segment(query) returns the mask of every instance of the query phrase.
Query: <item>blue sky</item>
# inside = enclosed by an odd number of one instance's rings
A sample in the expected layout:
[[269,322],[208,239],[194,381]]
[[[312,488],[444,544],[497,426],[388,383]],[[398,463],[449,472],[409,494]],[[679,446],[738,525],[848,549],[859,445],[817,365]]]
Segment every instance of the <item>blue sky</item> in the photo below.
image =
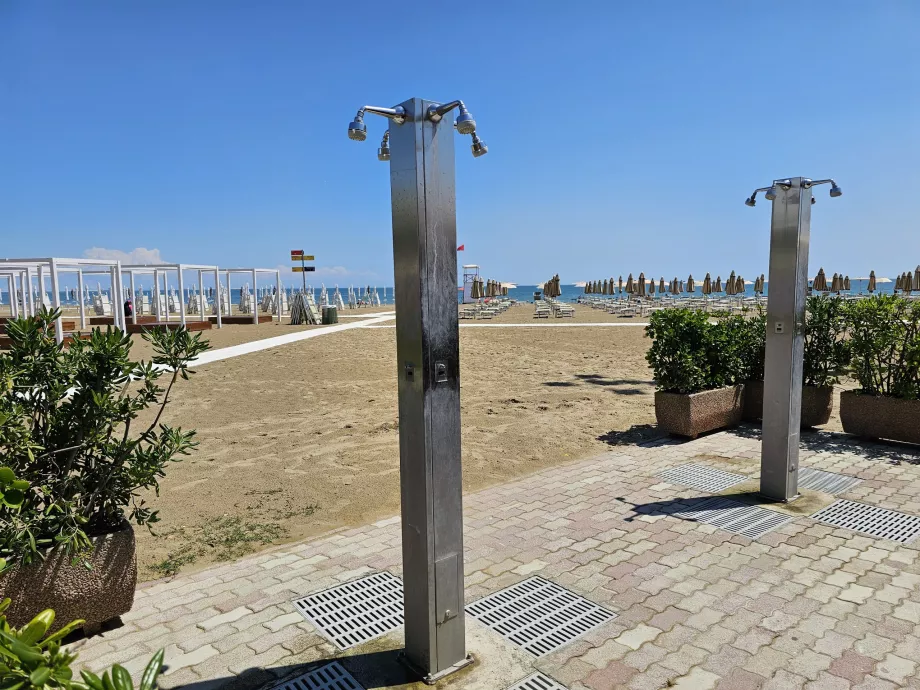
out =
[[347,123],[361,104],[392,105],[413,96],[467,102],[491,153],[474,161],[465,138],[457,142],[458,236],[467,249],[459,260],[479,263],[489,277],[531,284],[558,271],[565,282],[638,271],[660,275],[740,272],[751,277],[767,270],[769,205],[743,206],[749,191],[782,176],[835,177],[845,196],[831,201],[822,187],[812,218],[811,271],[890,275],[920,263],[920,4],[913,0],[866,2],[469,2],[393,3],[367,2],[105,1],[59,2],[3,0],[0,14],[0,255],[80,255],[147,248],[168,261],[265,266],[287,265],[288,249],[302,248],[317,255],[318,277],[327,282],[393,284],[388,170],[374,155],[385,121],[368,117],[369,140],[360,145],[346,138]]

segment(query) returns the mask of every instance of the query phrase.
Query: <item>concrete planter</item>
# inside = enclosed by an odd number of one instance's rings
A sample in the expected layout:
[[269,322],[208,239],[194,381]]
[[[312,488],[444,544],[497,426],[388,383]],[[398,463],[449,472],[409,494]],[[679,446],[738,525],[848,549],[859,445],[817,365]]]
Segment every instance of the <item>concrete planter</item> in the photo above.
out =
[[58,548],[49,550],[44,560],[15,568],[0,576],[0,600],[8,596],[13,601],[6,613],[10,625],[17,627],[22,626],[38,613],[49,608],[56,610],[54,630],[76,619],[85,619],[84,630],[90,634],[98,630],[101,624],[127,612],[132,608],[137,576],[134,531],[127,521],[118,531],[93,538],[94,550],[88,559],[92,566],[91,570],[80,563],[72,564],[71,557]]
[[884,396],[865,395],[852,391],[841,392],[840,410],[841,422],[845,432],[867,438],[892,440],[920,444],[920,400],[908,400]]
[[717,429],[736,425],[742,421],[744,394],[744,385],[737,385],[691,394],[663,392],[655,392],[655,409],[658,426],[669,433],[694,438],[700,434]]
[[[802,393],[801,428],[821,426],[829,421],[833,408],[833,386],[818,387],[814,386],[803,386]],[[763,416],[764,381],[746,381],[745,384],[743,415],[745,421],[761,421]]]

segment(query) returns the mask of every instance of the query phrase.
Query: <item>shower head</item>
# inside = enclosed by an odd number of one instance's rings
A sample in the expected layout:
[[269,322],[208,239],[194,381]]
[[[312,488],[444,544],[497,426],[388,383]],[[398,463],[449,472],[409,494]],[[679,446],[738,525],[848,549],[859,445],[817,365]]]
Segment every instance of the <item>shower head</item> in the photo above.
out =
[[479,157],[484,155],[488,152],[488,148],[485,142],[481,140],[474,131],[472,134],[472,141],[471,150],[474,157]]
[[358,141],[364,141],[367,135],[366,126],[363,120],[364,110],[362,109],[357,112],[355,119],[348,125],[348,137],[353,140]]
[[459,112],[456,120],[455,127],[460,134],[473,134],[476,130],[476,125],[475,121],[467,109],[465,105],[461,102],[459,106]]
[[745,204],[750,207],[754,207],[756,204],[756,193],[755,191],[750,197],[745,200]]
[[840,187],[835,184],[837,183],[833,183],[829,193],[831,197],[838,197],[842,195],[842,191]]
[[388,141],[389,139],[389,131],[387,130],[384,134],[381,143],[380,147],[378,150],[378,160],[383,161],[390,161],[390,150]]
[[765,198],[769,201],[774,201],[777,195],[777,191],[775,186],[771,186],[765,193]]

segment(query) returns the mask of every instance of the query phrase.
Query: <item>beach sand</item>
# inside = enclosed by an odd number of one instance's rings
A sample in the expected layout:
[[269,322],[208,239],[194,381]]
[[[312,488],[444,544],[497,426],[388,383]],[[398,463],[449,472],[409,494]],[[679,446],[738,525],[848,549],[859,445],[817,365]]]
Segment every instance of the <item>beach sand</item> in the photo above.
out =
[[[399,513],[399,466],[394,328],[361,328],[327,335],[203,366],[189,382],[180,381],[163,421],[197,430],[201,445],[190,457],[169,466],[159,496],[144,496],[163,518],[154,535],[138,529],[138,556],[143,580],[191,569],[275,544],[311,537],[339,527],[364,524]],[[641,327],[513,328],[464,328],[460,330],[463,482],[465,492],[609,450],[613,444],[656,437],[651,375],[644,358],[649,343]]]

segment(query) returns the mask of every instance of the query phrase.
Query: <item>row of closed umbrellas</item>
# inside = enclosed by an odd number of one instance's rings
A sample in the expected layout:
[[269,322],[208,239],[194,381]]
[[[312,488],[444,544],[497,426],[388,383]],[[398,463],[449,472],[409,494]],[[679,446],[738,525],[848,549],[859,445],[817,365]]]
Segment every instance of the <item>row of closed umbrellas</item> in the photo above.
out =
[[[585,294],[594,294],[611,295],[624,293],[641,297],[656,294],[656,284],[653,279],[647,282],[643,271],[635,281],[630,273],[624,285],[622,275],[616,282],[612,277],[608,280],[587,282],[585,286]],[[748,283],[739,275],[732,271],[723,288],[721,276],[717,276],[715,283],[708,272],[700,286],[702,294],[725,293],[729,295],[745,294],[747,284],[753,284],[755,293],[763,293],[765,284],[765,276],[762,275],[752,283]],[[676,277],[668,283],[661,277],[657,287],[659,293],[677,295],[685,293],[696,293],[696,282],[691,274],[686,281],[680,280]]]
[[549,280],[543,284],[543,293],[545,298],[555,298],[561,296],[561,289],[560,278],[558,274],[556,274]]
[[920,291],[920,266],[919,264],[913,272],[907,271],[902,274],[895,279],[895,285],[893,289],[908,293],[914,291]]
[[485,281],[481,278],[477,278],[472,281],[471,288],[471,298],[476,299],[492,297],[508,296],[508,287],[498,281],[492,280]]

